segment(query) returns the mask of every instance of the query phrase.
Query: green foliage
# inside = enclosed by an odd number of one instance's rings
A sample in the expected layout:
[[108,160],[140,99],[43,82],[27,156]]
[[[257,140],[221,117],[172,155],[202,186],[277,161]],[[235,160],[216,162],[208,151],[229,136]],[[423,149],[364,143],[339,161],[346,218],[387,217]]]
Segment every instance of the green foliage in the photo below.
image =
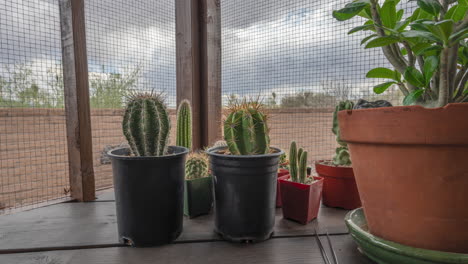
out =
[[177,113],[177,122],[176,145],[181,146],[191,149],[192,147],[192,112],[190,102],[187,100],[182,100],[179,106]]
[[[443,106],[451,102],[467,102],[466,89],[468,66],[468,46],[467,42],[468,34],[468,5],[466,0],[450,1],[441,2],[437,0],[417,0],[418,7],[408,16],[404,16],[404,9],[397,10],[399,0],[359,0],[348,4],[343,8],[333,12],[333,16],[340,21],[346,20],[359,16],[365,19],[363,25],[350,29],[349,34],[361,31],[371,31],[370,35],[364,38],[360,43],[367,48],[381,48],[394,70],[379,68],[369,71],[366,77],[387,79],[387,81],[374,87],[374,92],[380,94],[393,85],[397,86],[405,96],[404,104],[418,104],[431,107],[436,106]],[[400,75],[393,75],[392,71]]]
[[267,123],[267,116],[263,113],[261,104],[256,101],[248,102],[245,100],[241,103],[236,103],[231,105],[229,114],[224,123],[224,138],[227,143],[230,153],[234,155],[256,155],[269,153],[270,149],[269,129]]
[[187,180],[197,179],[205,177],[207,177],[209,172],[208,167],[208,160],[205,154],[197,153],[191,153],[187,158],[185,166],[185,176]]
[[133,155],[138,156],[161,156],[166,154],[167,150],[167,144],[170,128],[170,121],[166,106],[161,96],[153,93],[142,93],[138,94],[132,95],[128,101],[122,123],[123,133],[129,144]]
[[338,116],[338,112],[344,110],[349,110],[353,109],[354,105],[353,101],[341,101],[335,108],[333,115],[332,132],[335,134],[337,143],[340,145],[336,150],[336,154],[333,160],[334,165],[338,165],[351,166],[351,161],[349,155],[348,148],[346,142],[342,141],[340,136],[340,132]]
[[290,146],[289,153],[289,171],[291,179],[291,181],[300,183],[305,184],[307,183],[307,158],[308,153],[301,148],[300,147],[298,151],[297,149],[297,145],[295,141],[292,141]]

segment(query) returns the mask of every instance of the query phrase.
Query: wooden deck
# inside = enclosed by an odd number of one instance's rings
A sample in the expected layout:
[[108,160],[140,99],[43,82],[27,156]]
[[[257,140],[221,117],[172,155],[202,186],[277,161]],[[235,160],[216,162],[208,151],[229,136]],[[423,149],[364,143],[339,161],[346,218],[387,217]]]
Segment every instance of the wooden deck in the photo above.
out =
[[[347,232],[343,219],[347,211],[325,207],[321,207],[319,218],[305,226],[282,218],[280,208],[277,212],[274,238],[262,243],[252,244],[235,244],[222,241],[213,231],[213,216],[209,215],[196,218],[184,220],[184,231],[174,244],[151,248],[130,248],[118,244],[114,197],[112,192],[101,194],[95,202],[85,203],[64,203],[9,215],[0,216],[0,264],[26,263],[52,264],[105,263],[131,264],[160,263],[246,263],[313,263],[324,263],[314,236],[314,226],[322,236],[328,230],[340,264],[369,264],[373,263],[361,254]],[[326,239],[322,237],[322,242],[328,250]]]

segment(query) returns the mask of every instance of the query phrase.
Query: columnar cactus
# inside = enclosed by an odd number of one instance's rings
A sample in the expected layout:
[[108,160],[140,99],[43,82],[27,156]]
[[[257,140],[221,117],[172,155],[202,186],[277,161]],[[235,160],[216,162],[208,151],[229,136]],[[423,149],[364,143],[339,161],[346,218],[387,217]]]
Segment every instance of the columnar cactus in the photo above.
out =
[[298,155],[299,160],[298,169],[298,182],[304,184],[306,183],[307,175],[307,161],[308,155],[307,151],[303,151],[299,157]]
[[207,157],[203,154],[199,153],[193,153],[188,156],[188,157],[186,161],[185,168],[185,175],[186,179],[190,180],[192,179],[196,179],[209,176],[208,175],[208,161]]
[[339,146],[336,150],[336,154],[332,162],[336,165],[350,166],[351,165],[351,161],[348,149],[346,142],[342,141],[340,136],[340,132],[338,120],[338,112],[344,110],[349,110],[353,109],[354,105],[355,104],[351,101],[341,101],[335,108],[335,110],[333,114],[333,124],[332,131],[336,136],[336,140],[339,145]]
[[128,101],[124,115],[122,125],[123,133],[129,144],[132,153],[136,156],[161,156],[166,154],[168,137],[169,137],[170,125],[169,117],[166,106],[161,95],[150,93],[142,93],[131,96]]
[[295,182],[297,181],[298,171],[297,172],[298,169],[297,164],[298,166],[297,153],[297,146],[295,141],[292,141],[290,146],[289,153],[289,171],[291,178],[291,180]]
[[269,153],[270,149],[269,129],[267,125],[267,116],[261,111],[261,105],[257,102],[242,102],[244,103],[232,105],[229,114],[224,123],[224,137],[229,149],[230,153],[234,155],[256,155]]
[[182,146],[191,149],[192,145],[192,113],[190,103],[188,100],[183,100],[180,104],[177,113],[177,123],[176,146]]

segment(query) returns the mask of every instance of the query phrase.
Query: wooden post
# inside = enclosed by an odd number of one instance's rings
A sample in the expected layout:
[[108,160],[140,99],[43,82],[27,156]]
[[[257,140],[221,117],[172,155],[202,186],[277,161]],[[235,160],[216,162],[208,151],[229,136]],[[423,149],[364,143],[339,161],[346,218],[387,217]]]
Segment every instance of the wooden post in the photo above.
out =
[[193,122],[192,126],[193,130],[193,149],[199,149],[212,143],[220,137],[221,103],[221,66],[220,7],[219,0],[176,0],[176,37],[177,83],[177,103],[184,99],[188,99],[191,102],[193,111]]
[[85,31],[84,0],[59,0],[62,48],[65,105],[69,170],[69,178],[71,190],[71,197],[79,201],[91,201],[95,199],[95,186],[93,166],[91,125],[90,114],[89,95],[88,72]]

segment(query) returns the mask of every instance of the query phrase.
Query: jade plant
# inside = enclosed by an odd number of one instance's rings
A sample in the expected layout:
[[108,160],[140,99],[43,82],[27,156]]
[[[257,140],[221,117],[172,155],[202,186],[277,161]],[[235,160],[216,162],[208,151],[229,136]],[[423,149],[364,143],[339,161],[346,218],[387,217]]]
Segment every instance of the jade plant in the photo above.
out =
[[177,113],[177,122],[176,145],[181,146],[191,149],[192,145],[192,112],[189,100],[182,100],[178,108]]
[[334,158],[333,159],[333,164],[339,166],[351,166],[351,161],[347,143],[341,140],[339,124],[338,117],[338,112],[344,110],[349,110],[353,109],[354,105],[353,101],[346,100],[348,101],[341,101],[335,108],[333,115],[333,122],[332,131],[336,137],[336,141],[339,145],[336,149]]
[[267,123],[267,115],[262,111],[262,106],[259,102],[255,101],[248,102],[244,100],[242,103],[233,103],[230,107],[230,112],[224,123],[224,138],[227,144],[230,153],[234,155],[255,155],[266,154],[270,152],[270,146],[269,129]]
[[300,183],[304,184],[308,184],[307,169],[307,159],[308,153],[301,148],[297,149],[297,145],[295,141],[292,141],[290,146],[289,155],[289,172],[291,177],[291,181]]
[[187,180],[199,179],[200,178],[207,177],[208,175],[208,160],[205,154],[199,153],[191,153],[188,157],[186,161],[185,168],[185,176]]
[[129,144],[132,154],[136,156],[161,156],[166,154],[167,150],[167,145],[170,129],[170,122],[167,108],[161,95],[152,92],[150,93],[141,93],[130,96],[125,111],[122,124],[123,133]]
[[333,12],[333,16],[340,21],[348,20],[356,16],[362,17],[365,21],[363,25],[351,29],[347,34],[352,34],[359,31],[367,31],[371,33],[361,41],[361,45],[365,44],[365,48],[381,48],[388,61],[394,69],[380,67],[370,70],[366,75],[370,78],[383,78],[388,80],[374,87],[374,92],[378,94],[382,93],[393,85],[397,85],[405,97],[403,101],[405,105],[417,104],[429,107],[442,107],[449,103],[455,103],[468,102],[468,41],[468,0],[417,0],[418,7],[410,15],[405,15],[405,10],[398,8],[399,0],[358,0],[347,4],[341,9]]

